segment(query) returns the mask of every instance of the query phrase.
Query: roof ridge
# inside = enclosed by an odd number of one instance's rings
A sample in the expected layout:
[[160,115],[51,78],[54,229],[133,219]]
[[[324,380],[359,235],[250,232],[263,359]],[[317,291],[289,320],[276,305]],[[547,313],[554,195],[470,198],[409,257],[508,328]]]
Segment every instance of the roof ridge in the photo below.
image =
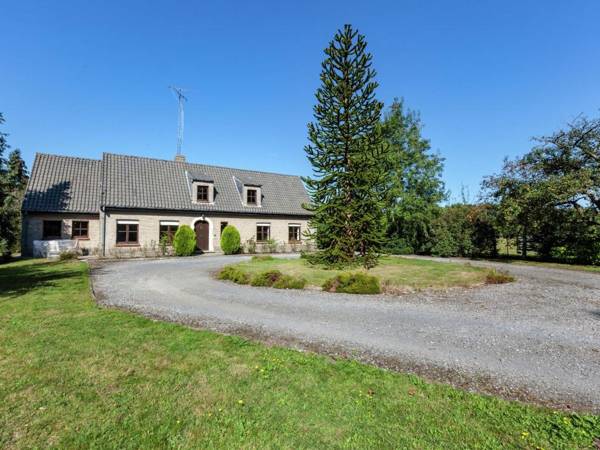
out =
[[223,169],[236,170],[243,172],[248,172],[260,174],[264,174],[284,176],[288,177],[301,178],[301,175],[288,174],[277,172],[263,171],[224,166],[200,163],[187,162],[182,162],[160,158],[157,158],[145,156],[130,155],[107,152],[103,152],[103,156],[106,155],[111,155],[121,157],[125,157],[141,159],[145,159],[164,162],[176,164],[190,165],[195,166],[203,166],[207,167]]
[[35,157],[42,156],[47,156],[61,158],[65,158],[81,160],[87,161],[102,162],[102,159],[87,158],[78,156],[63,155],[48,153],[40,152],[36,152]]

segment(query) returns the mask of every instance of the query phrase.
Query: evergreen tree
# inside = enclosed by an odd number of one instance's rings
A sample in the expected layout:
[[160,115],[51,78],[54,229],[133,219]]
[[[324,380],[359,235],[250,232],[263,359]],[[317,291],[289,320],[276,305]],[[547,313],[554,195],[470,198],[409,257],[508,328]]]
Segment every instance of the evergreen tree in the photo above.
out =
[[18,191],[23,190],[26,186],[28,179],[27,168],[25,162],[22,158],[20,149],[14,149],[9,155],[7,166],[7,182],[12,188]]
[[[4,156],[5,151],[10,148],[7,142],[7,133],[0,132],[0,257],[5,256],[13,251],[18,250],[19,246],[21,227],[21,205],[27,181],[27,171],[25,163],[21,157],[20,151],[16,149],[11,152],[8,159],[8,164]],[[2,115],[0,112],[0,124],[5,123]]]
[[325,51],[326,57],[322,64],[321,84],[316,93],[317,103],[314,107],[315,122],[308,124],[308,135],[311,143],[304,148],[313,167],[314,176],[304,179],[313,202],[308,207],[314,214],[310,222],[313,232],[309,235],[316,240],[319,249],[313,258],[326,264],[341,266],[354,263],[357,250],[366,266],[375,264],[384,239],[385,229],[383,221],[383,194],[385,171],[386,148],[383,144],[380,125],[382,105],[374,96],[378,84],[374,79],[376,74],[372,67],[372,55],[366,52],[365,37],[352,29],[351,25],[345,25],[343,30],[339,30]]
[[390,148],[388,156],[389,169],[386,212],[388,243],[388,251],[396,253],[425,253],[431,250],[433,224],[440,212],[440,202],[446,198],[442,177],[443,167],[443,158],[431,151],[430,141],[422,136],[422,123],[418,113],[410,110],[405,110],[403,100],[394,99],[383,121],[383,135]]

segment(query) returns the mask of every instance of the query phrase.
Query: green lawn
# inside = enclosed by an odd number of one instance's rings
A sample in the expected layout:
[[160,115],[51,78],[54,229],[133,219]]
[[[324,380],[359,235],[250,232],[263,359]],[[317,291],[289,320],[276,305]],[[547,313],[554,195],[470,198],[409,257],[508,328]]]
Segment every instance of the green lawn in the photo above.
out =
[[[380,263],[374,268],[367,271],[361,268],[346,270],[353,272],[362,272],[377,276],[380,280],[384,291],[393,292],[431,288],[440,289],[458,286],[467,287],[484,283],[488,270],[456,263],[446,263],[424,260],[410,259],[390,256],[381,258]],[[282,258],[262,259],[256,258],[250,261],[240,263],[233,265],[247,272],[253,274],[274,268],[285,274],[306,278],[308,286],[321,287],[326,280],[344,271],[341,270],[327,269],[320,266],[311,265],[304,259],[286,259]]]
[[436,384],[429,384],[417,377],[399,374],[345,360],[339,361],[286,349],[274,348],[237,338],[154,321],[130,313],[96,307],[90,296],[87,267],[84,263],[48,263],[36,261],[23,261],[0,266],[0,448],[73,448],[90,447],[113,448],[351,448],[590,448],[595,436],[600,436],[600,417],[577,416],[473,394]]

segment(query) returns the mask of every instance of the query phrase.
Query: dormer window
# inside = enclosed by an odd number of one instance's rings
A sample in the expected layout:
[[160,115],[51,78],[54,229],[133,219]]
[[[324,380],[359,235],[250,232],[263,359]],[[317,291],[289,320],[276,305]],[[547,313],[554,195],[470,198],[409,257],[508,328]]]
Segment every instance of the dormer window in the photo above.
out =
[[248,188],[246,192],[246,201],[247,205],[257,206],[257,191],[256,189]]
[[207,185],[197,185],[197,202],[202,203],[206,203],[210,202],[210,187]]

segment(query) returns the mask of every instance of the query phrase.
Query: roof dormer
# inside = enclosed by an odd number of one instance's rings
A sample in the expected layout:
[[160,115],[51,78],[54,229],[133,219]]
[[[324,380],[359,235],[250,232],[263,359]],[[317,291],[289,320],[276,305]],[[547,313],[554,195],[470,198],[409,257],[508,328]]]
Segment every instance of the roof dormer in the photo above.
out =
[[207,174],[199,172],[187,172],[188,178],[190,182],[192,201],[193,203],[202,204],[214,204],[215,194],[214,181],[212,177]]
[[252,177],[241,178],[239,177],[234,177],[235,183],[242,200],[242,205],[249,207],[262,207],[262,183]]

